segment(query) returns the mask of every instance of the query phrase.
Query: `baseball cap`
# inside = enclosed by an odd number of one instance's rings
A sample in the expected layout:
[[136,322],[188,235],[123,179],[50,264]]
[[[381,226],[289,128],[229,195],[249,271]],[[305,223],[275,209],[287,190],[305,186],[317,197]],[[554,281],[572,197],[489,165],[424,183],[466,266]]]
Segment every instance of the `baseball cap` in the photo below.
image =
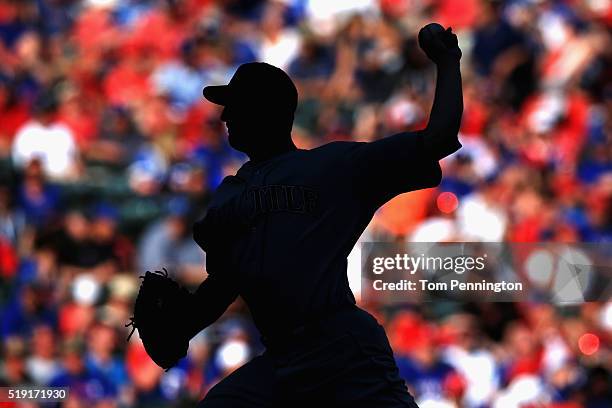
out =
[[239,67],[227,85],[213,86],[206,86],[203,90],[204,97],[213,103],[224,106],[235,102],[250,103],[256,103],[260,106],[288,109],[293,113],[297,106],[298,93],[294,83],[286,73],[279,68],[263,62],[244,63]]

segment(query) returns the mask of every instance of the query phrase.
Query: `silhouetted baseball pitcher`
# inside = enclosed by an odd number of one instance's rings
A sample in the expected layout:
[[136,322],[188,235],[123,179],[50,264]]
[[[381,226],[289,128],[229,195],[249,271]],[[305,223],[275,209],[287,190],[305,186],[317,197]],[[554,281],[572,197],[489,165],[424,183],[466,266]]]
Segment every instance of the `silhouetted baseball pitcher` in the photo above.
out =
[[216,320],[240,294],[249,307],[266,348],[265,352],[234,372],[211,389],[199,406],[207,408],[226,407],[417,407],[398,372],[384,328],[368,313],[357,307],[347,279],[347,256],[379,207],[398,194],[438,186],[442,176],[438,161],[462,147],[457,138],[463,108],[460,69],[461,54],[455,34],[431,23],[419,32],[419,45],[438,68],[435,98],[427,127],[421,131],[400,133],[372,142],[333,142],[311,150],[298,149],[291,140],[291,130],[299,93],[291,80],[281,69],[263,63],[251,63],[240,66],[228,85],[206,87],[203,92],[207,99],[224,107],[221,118],[227,125],[230,145],[250,157],[235,175],[226,177],[216,192],[206,216],[194,225],[194,239],[206,251],[208,277],[195,292],[188,339]]

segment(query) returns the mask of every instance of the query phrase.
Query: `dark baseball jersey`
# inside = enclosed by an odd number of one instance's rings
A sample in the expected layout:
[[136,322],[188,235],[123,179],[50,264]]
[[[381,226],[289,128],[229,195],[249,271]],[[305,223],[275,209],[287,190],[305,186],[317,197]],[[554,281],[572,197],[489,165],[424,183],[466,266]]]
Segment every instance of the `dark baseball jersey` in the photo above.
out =
[[441,170],[435,155],[426,151],[423,132],[397,134],[374,142],[333,142],[311,150],[291,150],[266,161],[245,163],[234,176],[226,176],[216,192],[206,217],[194,225],[194,239],[207,253],[207,269],[211,276],[222,274],[231,287],[228,302],[239,293],[249,305],[255,323],[264,336],[289,330],[345,304],[356,303],[347,280],[347,256],[379,207],[399,193],[437,186],[441,180]]

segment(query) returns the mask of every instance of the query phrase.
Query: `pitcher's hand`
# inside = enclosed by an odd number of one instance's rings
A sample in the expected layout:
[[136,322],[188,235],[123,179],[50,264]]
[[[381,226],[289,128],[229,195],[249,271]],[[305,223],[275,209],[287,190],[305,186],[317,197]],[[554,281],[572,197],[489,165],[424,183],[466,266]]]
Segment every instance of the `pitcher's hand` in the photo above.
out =
[[445,30],[440,24],[432,23],[425,26],[419,31],[418,38],[419,45],[428,57],[437,65],[443,65],[451,63],[456,63],[460,60],[462,53],[458,45],[457,37],[452,31],[450,27]]

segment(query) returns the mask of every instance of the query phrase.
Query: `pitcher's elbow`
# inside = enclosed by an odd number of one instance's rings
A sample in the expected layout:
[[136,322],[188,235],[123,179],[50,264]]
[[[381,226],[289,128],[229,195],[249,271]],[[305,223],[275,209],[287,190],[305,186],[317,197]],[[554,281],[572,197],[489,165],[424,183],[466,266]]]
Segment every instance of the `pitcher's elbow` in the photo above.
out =
[[432,159],[439,160],[450,155],[460,149],[462,146],[458,138],[458,132],[453,130],[448,129],[446,130],[440,130],[429,133],[425,139],[425,143],[426,149]]

